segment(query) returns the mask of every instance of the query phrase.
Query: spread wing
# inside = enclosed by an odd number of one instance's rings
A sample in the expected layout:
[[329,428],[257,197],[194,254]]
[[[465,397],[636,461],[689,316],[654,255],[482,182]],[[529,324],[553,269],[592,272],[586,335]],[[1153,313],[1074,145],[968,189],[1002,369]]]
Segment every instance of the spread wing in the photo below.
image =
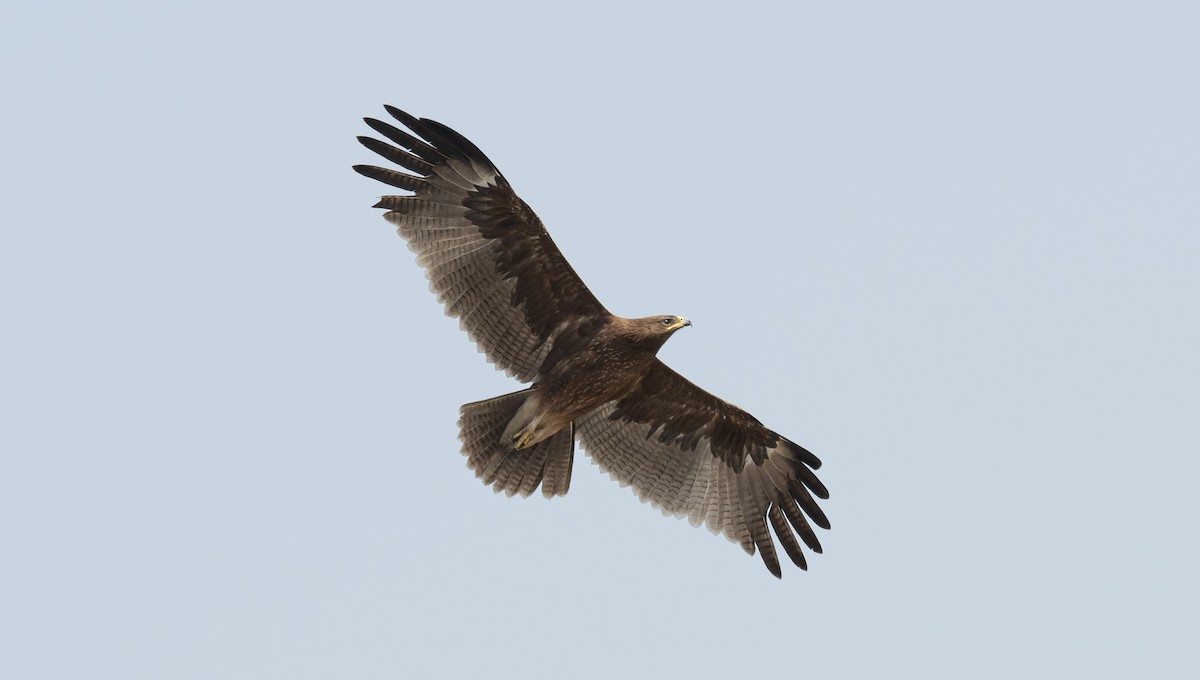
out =
[[370,127],[397,146],[368,137],[357,138],[364,146],[409,172],[368,165],[353,166],[358,173],[407,191],[412,195],[384,196],[376,206],[388,210],[384,217],[395,224],[425,269],[433,291],[493,364],[524,382],[533,381],[559,335],[575,334],[609,314],[570,267],[535,213],[520,199],[494,165],[475,145],[450,128],[428,119],[418,119],[391,106],[385,109],[411,132],[372,118],[364,119]]
[[639,388],[618,400],[609,402],[577,423],[580,440],[590,456],[622,486],[630,485],[642,500],[650,502],[665,514],[688,518],[695,527],[703,523],[712,531],[740,544],[751,555],[757,549],[767,567],[777,578],[782,574],[769,527],[797,567],[808,568],[797,537],[816,554],[822,550],[811,524],[827,529],[831,525],[813,497],[828,498],[828,491],[812,472],[822,464],[812,453],[769,429],[747,412],[702,390],[656,359]]

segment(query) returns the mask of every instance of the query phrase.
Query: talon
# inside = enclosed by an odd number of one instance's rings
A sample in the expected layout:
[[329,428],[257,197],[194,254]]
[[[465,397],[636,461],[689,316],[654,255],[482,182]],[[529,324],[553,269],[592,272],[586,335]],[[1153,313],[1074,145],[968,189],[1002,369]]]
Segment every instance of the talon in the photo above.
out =
[[526,431],[521,431],[513,436],[514,448],[518,450],[524,449],[530,445],[533,438],[532,432]]

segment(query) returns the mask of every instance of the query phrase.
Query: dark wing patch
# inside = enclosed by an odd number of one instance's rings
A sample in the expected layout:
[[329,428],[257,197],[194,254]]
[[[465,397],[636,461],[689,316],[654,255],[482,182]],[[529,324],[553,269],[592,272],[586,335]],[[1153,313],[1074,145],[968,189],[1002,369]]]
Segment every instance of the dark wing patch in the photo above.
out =
[[358,173],[413,194],[383,197],[376,206],[388,210],[384,217],[395,224],[425,269],[433,291],[490,360],[507,373],[525,382],[535,379],[561,330],[595,326],[589,322],[609,315],[569,265],[534,212],[518,196],[489,159],[475,145],[450,128],[428,119],[418,119],[391,106],[386,109],[408,132],[387,122],[368,118],[366,124],[395,145],[368,137],[358,137],[364,146],[412,174],[370,165],[353,166]]
[[831,525],[814,498],[828,498],[828,491],[812,472],[822,464],[814,454],[765,427],[751,415],[697,387],[656,359],[641,387],[620,400],[609,403],[577,422],[579,437],[589,456],[623,486],[631,486],[638,496],[670,516],[687,517],[694,526],[705,524],[712,532],[722,534],[753,555],[757,549],[768,569],[778,577],[781,572],[771,530],[795,565],[807,569],[800,542],[819,554],[821,547],[812,525],[828,529]]

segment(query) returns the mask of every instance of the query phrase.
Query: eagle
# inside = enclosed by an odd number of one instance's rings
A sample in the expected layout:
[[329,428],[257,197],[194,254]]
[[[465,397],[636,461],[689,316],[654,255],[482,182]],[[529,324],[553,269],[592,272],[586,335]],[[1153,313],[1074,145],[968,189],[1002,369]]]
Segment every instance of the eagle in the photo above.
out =
[[783,577],[772,534],[798,568],[808,569],[801,542],[815,553],[823,552],[813,525],[829,530],[830,523],[815,499],[828,499],[828,491],[814,473],[821,465],[819,458],[738,407],[703,390],[659,360],[655,354],[672,335],[692,322],[674,314],[629,319],[610,313],[590,291],[559,250],[540,220],[480,148],[447,126],[386,105],[386,112],[404,127],[369,117],[364,122],[388,142],[362,135],[357,138],[367,148],[401,169],[355,164],[357,173],[409,193],[384,196],[374,207],[384,209],[427,274],[431,289],[492,364],[529,387],[516,392],[462,405],[458,422],[461,449],[473,474],[496,491],[527,496],[539,488],[547,499],[569,492],[576,439],[603,471],[669,516],[683,517],[739,544],[750,555],[757,551],[773,576]]

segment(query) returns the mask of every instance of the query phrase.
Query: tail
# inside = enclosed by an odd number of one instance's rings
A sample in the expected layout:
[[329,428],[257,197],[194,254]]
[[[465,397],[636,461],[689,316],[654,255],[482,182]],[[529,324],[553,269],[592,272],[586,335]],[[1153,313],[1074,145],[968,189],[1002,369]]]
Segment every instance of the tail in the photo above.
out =
[[543,495],[547,498],[566,494],[569,488],[572,469],[574,445],[574,423],[546,439],[525,449],[517,450],[501,439],[506,427],[535,387],[526,390],[463,405],[460,410],[459,428],[463,454],[468,457],[468,465],[484,483],[492,486],[496,492],[503,491],[511,497],[515,492],[527,497],[541,484]]

